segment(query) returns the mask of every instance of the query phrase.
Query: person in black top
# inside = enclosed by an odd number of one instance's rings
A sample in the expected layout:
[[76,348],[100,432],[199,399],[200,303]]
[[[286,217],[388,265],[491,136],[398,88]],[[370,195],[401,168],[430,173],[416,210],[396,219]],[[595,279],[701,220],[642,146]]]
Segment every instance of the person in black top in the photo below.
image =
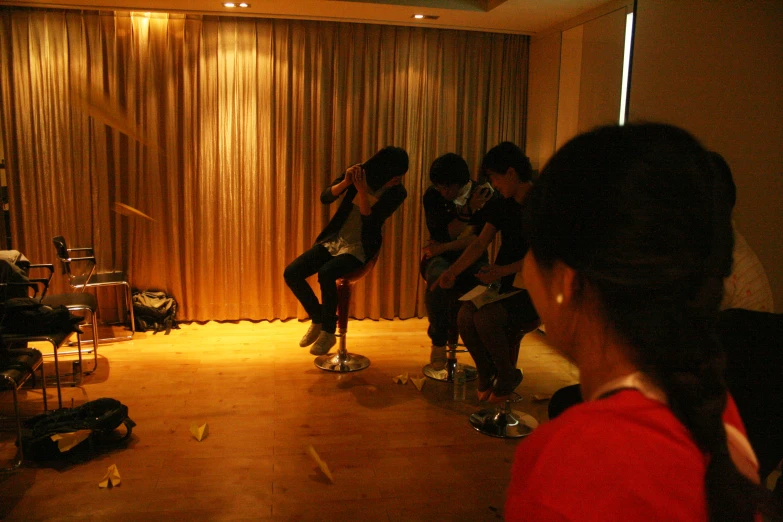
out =
[[427,283],[425,298],[429,323],[428,334],[432,342],[430,361],[439,370],[446,364],[446,347],[451,332],[451,342],[456,342],[456,315],[460,303],[457,297],[480,283],[474,274],[488,261],[486,251],[467,269],[459,276],[453,288],[447,289],[439,287],[430,288],[438,279],[443,271],[451,265],[472,241],[483,224],[480,210],[493,193],[489,184],[480,184],[470,179],[469,167],[462,157],[454,153],[448,153],[439,157],[432,163],[429,174],[432,185],[424,194],[423,201],[426,223],[431,238],[424,248],[420,271]]
[[[477,277],[486,284],[500,283],[500,294],[511,292],[516,273],[520,271],[528,245],[523,233],[524,210],[523,203],[531,185],[532,169],[529,160],[518,146],[510,142],[503,142],[487,152],[481,164],[493,186],[504,197],[487,204],[484,210],[486,222],[480,234],[454,263],[442,273],[436,284],[445,288],[451,288],[459,275],[481,255],[499,232],[501,236],[501,245],[493,264],[480,271]],[[478,308],[469,300],[460,307],[458,322],[460,334],[476,365],[478,373],[478,395],[480,401],[503,402],[521,382],[522,375],[512,362],[512,352],[507,333],[520,330],[523,325],[538,318],[527,291],[524,290]]]
[[[378,254],[382,241],[382,224],[403,202],[407,196],[405,188],[401,185],[402,177],[408,170],[408,155],[404,149],[389,146],[382,149],[365,163],[352,166],[332,182],[322,193],[320,199],[323,204],[330,204],[344,195],[338,210],[317,238],[313,247],[298,257],[285,269],[284,277],[287,284],[308,313],[312,322],[307,332],[300,342],[301,347],[311,346],[310,353],[314,355],[326,354],[336,342],[337,279],[357,270]],[[317,272],[322,300],[322,305],[305,279]]]

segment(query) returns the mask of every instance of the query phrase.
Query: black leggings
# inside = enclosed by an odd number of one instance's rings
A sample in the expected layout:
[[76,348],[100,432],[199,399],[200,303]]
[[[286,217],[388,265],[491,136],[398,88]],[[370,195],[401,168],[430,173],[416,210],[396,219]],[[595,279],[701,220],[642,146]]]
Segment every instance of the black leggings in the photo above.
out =
[[[318,244],[302,254],[287,266],[284,273],[286,283],[303,306],[313,322],[322,324],[322,330],[329,333],[334,333],[336,329],[337,293],[336,280],[362,267],[364,263],[352,255],[348,254],[332,256],[323,245]],[[321,291],[322,305],[305,278],[317,273]]]
[[516,369],[514,362],[518,346],[510,346],[509,332],[518,332],[525,324],[537,319],[537,314],[527,292],[524,290],[503,300],[488,304],[479,309],[471,302],[464,303],[459,311],[458,321],[460,334],[475,363],[479,376],[479,387],[486,387],[494,374],[497,378],[499,388],[510,385]]

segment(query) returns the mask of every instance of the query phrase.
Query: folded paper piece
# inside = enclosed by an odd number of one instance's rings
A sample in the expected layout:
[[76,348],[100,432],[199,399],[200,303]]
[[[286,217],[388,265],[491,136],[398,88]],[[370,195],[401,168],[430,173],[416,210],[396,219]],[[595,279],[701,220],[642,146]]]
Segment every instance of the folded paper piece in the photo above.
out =
[[107,473],[99,484],[99,488],[115,487],[119,486],[121,482],[120,475],[116,465],[112,464],[112,465],[108,467]]
[[52,441],[57,442],[59,452],[66,452],[88,438],[91,434],[93,430],[79,430],[75,432],[54,434],[50,437]]
[[306,451],[313,459],[318,465],[321,470],[333,485],[334,484],[334,480],[332,475],[327,465],[319,456],[312,445],[308,445]]
[[190,427],[190,432],[196,439],[199,443],[204,438],[208,436],[208,424],[206,423],[200,426],[194,423]]
[[407,372],[392,378],[393,382],[405,385],[407,382],[409,377]]
[[114,202],[114,211],[122,215],[129,217],[140,217],[151,221],[155,221],[153,218],[137,209],[126,204],[118,202]]
[[471,301],[477,308],[481,308],[483,306],[512,296],[522,291],[523,290],[517,289],[502,293],[499,292],[499,288],[495,286],[478,285],[458,299],[462,301]]
[[427,378],[423,377],[418,378],[416,377],[411,377],[411,380],[418,390],[421,391],[425,380]]
[[534,394],[532,398],[536,401],[543,401],[548,400],[552,398],[552,394],[545,394],[541,393],[543,394]]

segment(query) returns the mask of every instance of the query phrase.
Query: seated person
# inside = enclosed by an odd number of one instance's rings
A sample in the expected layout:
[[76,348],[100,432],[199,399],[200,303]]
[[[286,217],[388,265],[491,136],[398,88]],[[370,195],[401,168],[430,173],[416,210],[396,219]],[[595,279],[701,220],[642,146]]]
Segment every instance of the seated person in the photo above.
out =
[[[493,186],[503,197],[488,202],[483,211],[486,222],[479,235],[453,264],[442,273],[436,284],[444,288],[452,288],[457,277],[481,257],[498,232],[501,237],[501,244],[493,264],[480,271],[477,277],[485,284],[500,282],[500,293],[510,293],[516,272],[521,271],[522,261],[527,250],[527,242],[523,236],[523,203],[531,186],[532,169],[529,160],[518,146],[510,142],[503,142],[487,152],[482,162],[482,169],[488,176]],[[514,351],[519,347],[510,345],[509,332],[519,332],[523,325],[538,318],[526,291],[522,290],[508,297],[477,308],[472,302],[465,302],[459,310],[458,323],[460,334],[476,365],[478,376],[478,396],[480,401],[503,402],[522,381],[522,373],[514,365]]]
[[452,264],[476,236],[482,222],[480,210],[493,193],[488,183],[480,184],[470,179],[469,167],[462,157],[453,153],[448,153],[433,161],[429,174],[432,185],[424,194],[423,201],[426,223],[431,238],[424,248],[420,271],[427,283],[425,298],[429,323],[428,334],[432,342],[430,362],[437,367],[445,366],[447,345],[450,331],[456,331],[456,308],[461,304],[458,297],[478,284],[475,274],[481,266],[487,262],[486,251],[458,279],[453,289],[438,288],[430,289],[442,272]]
[[[402,177],[408,170],[408,155],[404,149],[389,146],[382,149],[365,163],[352,166],[332,182],[321,194],[321,203],[330,204],[343,196],[338,210],[317,238],[313,247],[299,256],[286,267],[284,274],[285,281],[310,316],[312,323],[300,343],[303,348],[312,345],[310,353],[314,355],[325,355],[336,342],[337,280],[359,269],[379,252],[382,241],[382,225],[403,202],[407,195],[405,188],[401,185]],[[319,303],[318,299],[305,278],[317,273],[323,303]]]
[[717,183],[704,148],[684,130],[658,123],[602,127],[566,143],[547,164],[528,197],[530,206],[530,248],[524,260],[523,277],[536,309],[547,326],[547,340],[578,366],[584,401],[536,429],[517,449],[505,511],[506,520],[567,521],[604,521],[608,520],[749,521],[768,507],[769,492],[760,487],[755,456],[744,434],[743,424],[722,379],[723,354],[714,334],[723,282],[731,267],[732,236],[730,214],[715,196]]

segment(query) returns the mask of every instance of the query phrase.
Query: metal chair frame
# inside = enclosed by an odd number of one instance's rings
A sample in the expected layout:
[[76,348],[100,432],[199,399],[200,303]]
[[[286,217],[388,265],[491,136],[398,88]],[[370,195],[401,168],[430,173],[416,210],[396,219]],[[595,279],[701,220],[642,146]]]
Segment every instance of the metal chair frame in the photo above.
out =
[[[125,302],[130,319],[131,333],[127,336],[104,338],[93,337],[99,342],[108,342],[132,340],[135,330],[135,321],[132,300],[132,288],[123,271],[97,272],[97,262],[92,247],[69,248],[63,236],[57,236],[52,238],[57,254],[58,259],[62,266],[63,274],[67,276],[69,284],[74,290],[84,292],[89,288],[95,288],[121,285],[125,287]],[[71,263],[86,263],[88,267],[80,274],[75,276],[71,270]],[[97,322],[94,315],[93,322]],[[97,301],[97,290],[95,296]],[[84,341],[88,343],[92,341]]]
[[[42,385],[42,392],[44,407],[44,411],[48,410],[46,383],[43,361],[41,352],[35,349],[31,349],[34,360],[30,366],[29,371],[18,370],[18,376],[14,376],[10,371],[0,371],[0,384],[4,384],[1,389],[12,389],[16,423],[17,443],[18,446],[17,455],[10,467],[0,468],[0,471],[5,472],[12,471],[18,468],[24,460],[24,454],[22,436],[22,426],[18,399],[18,391],[29,379],[34,374],[36,370],[40,370],[40,377]],[[10,359],[15,362],[26,356],[19,350],[9,350]],[[38,354],[36,358],[34,354]]]

